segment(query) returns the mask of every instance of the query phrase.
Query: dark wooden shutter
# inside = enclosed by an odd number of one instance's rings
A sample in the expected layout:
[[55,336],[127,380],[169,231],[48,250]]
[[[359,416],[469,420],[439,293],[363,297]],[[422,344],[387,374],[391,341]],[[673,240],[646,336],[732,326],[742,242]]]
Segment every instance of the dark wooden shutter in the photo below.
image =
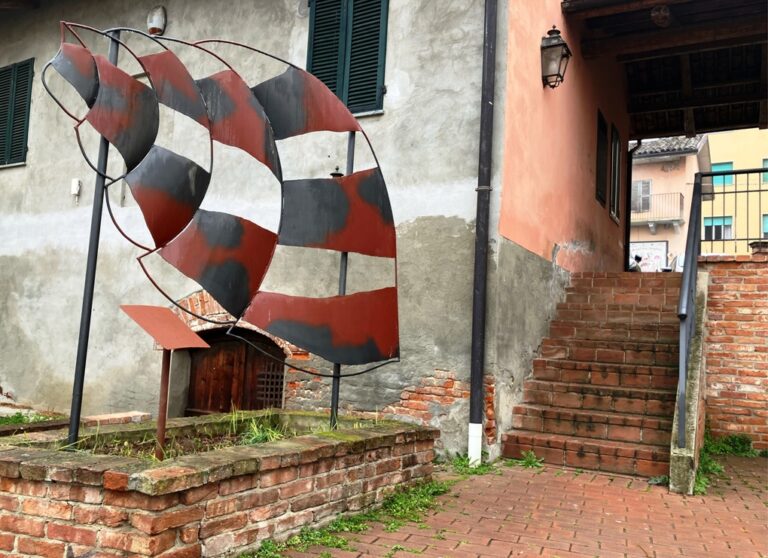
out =
[[348,75],[346,82],[346,103],[352,112],[363,112],[382,108],[383,81],[385,58],[387,11],[387,0],[353,0],[347,45]]
[[9,138],[11,129],[10,119],[11,113],[11,100],[13,89],[12,87],[13,83],[13,66],[8,66],[0,69],[0,164],[8,164],[8,149],[10,142]]
[[0,69],[0,164],[10,164],[24,162],[26,158],[29,114],[34,61],[32,59]]
[[312,0],[311,11],[307,70],[325,83],[336,94],[341,97],[341,85],[343,81],[343,58],[344,50],[342,26],[342,0]]
[[25,161],[26,157],[29,114],[33,72],[33,61],[29,60],[16,65],[15,86],[11,122],[11,129],[9,153],[9,163],[17,163]]
[[596,199],[605,207],[607,196],[608,172],[608,130],[607,123],[601,112],[598,110],[597,121],[597,135],[596,158]]

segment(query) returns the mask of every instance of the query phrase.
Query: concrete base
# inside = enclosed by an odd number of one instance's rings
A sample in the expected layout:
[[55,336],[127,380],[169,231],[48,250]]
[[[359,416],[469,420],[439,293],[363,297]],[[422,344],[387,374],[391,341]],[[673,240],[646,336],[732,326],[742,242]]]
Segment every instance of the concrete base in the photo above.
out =
[[685,430],[686,442],[684,448],[679,447],[677,438],[678,426],[678,401],[676,404],[671,441],[669,485],[670,491],[691,495],[694,489],[699,453],[703,439],[705,420],[705,407],[704,400],[706,388],[706,369],[703,355],[704,327],[706,316],[708,273],[700,271],[697,280],[696,321],[691,343],[687,374],[686,393],[686,421]]

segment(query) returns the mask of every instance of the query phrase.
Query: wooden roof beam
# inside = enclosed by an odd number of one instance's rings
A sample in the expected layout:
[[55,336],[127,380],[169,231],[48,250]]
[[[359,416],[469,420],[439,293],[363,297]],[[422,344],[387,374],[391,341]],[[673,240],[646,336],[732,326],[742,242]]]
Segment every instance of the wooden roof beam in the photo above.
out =
[[0,11],[22,10],[25,9],[34,9],[39,8],[40,4],[39,0],[0,0]]
[[652,49],[656,51],[668,51],[666,55],[670,54],[670,49],[689,48],[693,51],[709,47],[711,43],[747,38],[762,37],[763,42],[768,31],[768,22],[762,18],[747,17],[737,19],[696,25],[682,26],[649,32],[631,34],[618,37],[602,39],[586,39],[582,41],[582,55],[586,58],[594,58],[605,55],[617,56],[646,53]]
[[[703,96],[691,96],[675,102],[666,103],[662,102],[652,103],[644,103],[630,102],[628,109],[629,114],[642,114],[660,112],[665,112],[675,110],[691,110],[702,108],[747,103],[755,103],[760,102],[765,99],[765,94],[760,91],[747,94],[731,95],[719,97]],[[761,91],[766,91],[764,86]]]
[[[689,103],[693,94],[690,61],[690,54],[685,54],[680,57],[680,66],[682,90],[682,95],[683,101],[687,104]],[[692,108],[686,108],[684,111],[684,129],[686,137],[691,137],[695,136],[695,116]]]
[[693,0],[639,0],[625,1],[606,5],[606,2],[575,2],[566,0],[562,2],[561,7],[563,13],[568,14],[570,18],[579,20],[613,15],[644,10],[650,10],[657,6],[666,5],[668,6],[677,4],[688,3]]
[[[678,136],[682,134],[684,130],[678,129],[663,129],[643,131],[635,128],[631,125],[630,135],[629,140],[647,139],[656,138],[661,138],[673,136]],[[744,122],[737,125],[731,124],[726,124],[708,127],[704,129],[699,129],[697,133],[707,133],[721,131],[728,131],[732,130],[753,128],[757,126],[757,122]]]

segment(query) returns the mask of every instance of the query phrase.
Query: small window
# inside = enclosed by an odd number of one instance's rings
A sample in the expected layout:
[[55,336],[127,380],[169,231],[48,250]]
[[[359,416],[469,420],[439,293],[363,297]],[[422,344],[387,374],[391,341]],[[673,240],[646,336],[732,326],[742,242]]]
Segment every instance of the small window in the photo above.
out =
[[[762,175],[762,182],[764,183],[768,183],[768,172],[763,172]],[[763,158],[762,163],[762,168],[764,169],[768,169],[768,159]]]
[[618,129],[612,124],[611,131],[611,186],[610,213],[612,217],[618,220],[620,215],[620,202],[621,168],[621,139]]
[[388,0],[311,0],[310,25],[307,69],[326,84],[348,107],[354,113],[382,110],[383,105],[385,56],[387,25]]
[[[728,186],[733,185],[734,175],[725,175],[723,176],[715,176],[712,178],[713,182],[713,186]],[[712,163],[712,172],[719,172],[733,170],[733,162],[727,162],[723,163]]]
[[608,130],[606,121],[601,112],[598,110],[597,123],[597,140],[596,163],[596,199],[605,207],[607,196],[608,160]]
[[764,214],[762,217],[762,238],[764,239],[768,239],[768,214]]
[[23,163],[26,159],[27,147],[27,139],[34,60],[31,59],[0,68],[0,165]]
[[651,186],[651,180],[638,180],[632,182],[632,187],[631,210],[634,213],[650,212]]
[[733,240],[732,221],[732,217],[728,216],[723,217],[710,217],[704,219],[704,240]]

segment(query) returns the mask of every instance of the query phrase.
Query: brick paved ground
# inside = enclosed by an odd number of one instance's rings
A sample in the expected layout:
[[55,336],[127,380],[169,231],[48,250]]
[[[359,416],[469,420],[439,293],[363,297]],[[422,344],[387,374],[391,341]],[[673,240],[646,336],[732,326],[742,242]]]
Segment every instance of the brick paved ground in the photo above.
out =
[[501,467],[501,474],[491,474],[458,482],[450,493],[440,498],[442,509],[427,517],[423,525],[410,525],[388,534],[378,524],[365,534],[355,535],[354,552],[315,548],[306,553],[291,553],[292,557],[320,556],[340,558],[429,556],[450,558],[515,557],[605,558],[624,557],[655,558],[691,557],[724,558],[768,558],[768,459],[732,458],[720,460],[726,464],[726,476],[714,483],[706,497],[683,497],[671,494],[664,488],[649,486],[644,480],[548,467],[542,470]]

